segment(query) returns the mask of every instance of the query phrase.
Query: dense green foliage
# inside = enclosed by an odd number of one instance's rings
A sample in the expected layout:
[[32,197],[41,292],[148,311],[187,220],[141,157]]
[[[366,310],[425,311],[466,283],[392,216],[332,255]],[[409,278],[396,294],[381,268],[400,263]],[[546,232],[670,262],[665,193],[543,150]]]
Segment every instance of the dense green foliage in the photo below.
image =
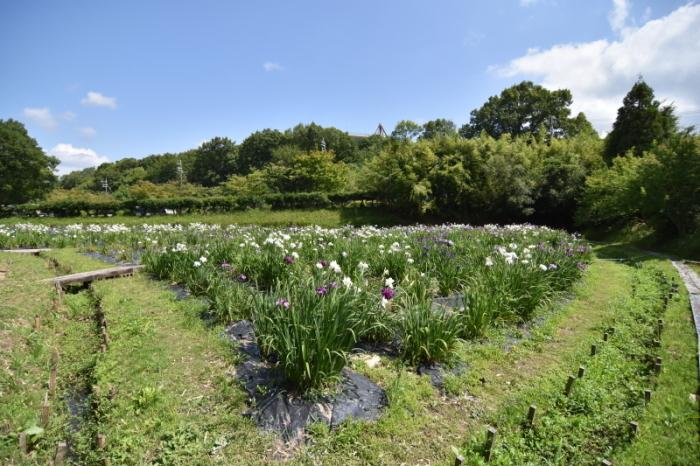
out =
[[512,137],[505,135],[497,139],[484,134],[476,138],[440,138],[415,142],[403,141],[387,146],[376,158],[369,162],[368,187],[391,207],[413,213],[429,213],[442,218],[474,222],[507,222],[515,220],[531,220],[560,225],[570,224],[571,217],[584,188],[585,179],[593,170],[604,165],[600,155],[601,143],[598,138],[588,135],[545,141],[535,136]]
[[672,137],[668,142],[657,144],[640,156],[636,156],[631,151],[625,156],[615,158],[611,167],[595,171],[587,180],[582,206],[579,212],[579,223],[591,225],[620,224],[632,221],[643,221],[654,227],[657,231],[670,237],[692,233],[700,227],[700,137],[681,134]]
[[496,138],[508,133],[512,136],[536,133],[543,127],[550,136],[568,136],[592,130],[584,115],[580,114],[574,119],[569,119],[572,96],[570,91],[566,89],[551,91],[527,80],[503,90],[499,96],[493,96],[480,108],[472,111],[470,122],[460,129],[460,133],[465,137],[476,137],[483,131]]
[[611,131],[606,138],[605,151],[605,158],[610,163],[614,157],[623,155],[631,150],[637,155],[641,155],[645,151],[650,149],[655,142],[664,142],[677,132],[677,118],[673,112],[673,107],[669,105],[661,106],[660,102],[654,99],[654,93],[651,87],[640,78],[633,86],[623,100],[623,106],[619,108],[616,120]]
[[0,205],[21,203],[41,197],[53,188],[56,180],[53,170],[59,162],[56,158],[45,155],[34,139],[30,137],[22,124],[12,119],[8,120],[0,120]]

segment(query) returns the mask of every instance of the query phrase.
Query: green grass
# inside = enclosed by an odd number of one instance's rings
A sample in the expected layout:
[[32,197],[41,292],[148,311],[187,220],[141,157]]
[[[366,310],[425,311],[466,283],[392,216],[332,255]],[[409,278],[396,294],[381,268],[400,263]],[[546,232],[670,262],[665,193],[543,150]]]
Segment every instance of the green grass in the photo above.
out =
[[[657,379],[651,402],[639,420],[639,434],[629,448],[615,457],[614,463],[622,465],[651,464],[656,465],[696,465],[700,454],[700,445],[698,441],[698,430],[699,424],[698,403],[692,399],[692,395],[699,393],[697,370],[697,341],[690,312],[687,290],[681,285],[678,295],[671,301],[665,316],[664,330],[661,340],[662,346],[659,353],[663,362],[663,370]],[[654,265],[679,281],[678,274],[668,261],[657,261]]]
[[172,293],[143,276],[94,283],[94,292],[105,317],[110,340],[107,352],[98,354],[92,376],[94,383],[99,389],[99,395],[93,397],[97,407],[86,431],[91,438],[98,433],[106,434],[107,446],[103,452],[87,449],[81,452],[87,463],[96,463],[108,459],[114,464],[134,464],[143,462],[161,464],[257,464],[263,462],[270,442],[241,414],[245,407],[245,398],[235,381],[226,375],[235,362],[231,347],[220,335],[222,328],[207,329],[200,317],[204,305],[195,300],[175,301]]
[[75,217],[55,218],[51,217],[35,218],[24,218],[14,217],[0,219],[0,224],[35,223],[50,225],[66,225],[78,223],[112,224],[117,223],[129,225],[148,223],[152,224],[173,223],[204,223],[225,225],[230,224],[250,224],[266,226],[305,225],[319,225],[325,227],[334,227],[344,225],[365,225],[369,224],[386,226],[410,223],[411,220],[378,208],[368,207],[355,207],[353,208],[282,210],[258,209],[218,214],[155,215],[146,217],[126,216],[100,217]]
[[[42,435],[35,437],[36,443],[31,447],[32,456],[28,458],[21,457],[18,445],[18,433],[34,426],[40,426],[40,416],[43,399],[47,391],[52,350],[57,347],[57,331],[61,317],[50,309],[54,293],[50,286],[38,282],[53,275],[46,262],[33,256],[14,254],[0,253],[0,270],[6,270],[0,277],[0,464],[19,464],[23,462],[34,464],[46,464],[55,450],[57,442],[63,439],[65,420],[59,403],[50,398],[51,415]],[[37,331],[33,327],[35,314],[41,317],[41,327]]]

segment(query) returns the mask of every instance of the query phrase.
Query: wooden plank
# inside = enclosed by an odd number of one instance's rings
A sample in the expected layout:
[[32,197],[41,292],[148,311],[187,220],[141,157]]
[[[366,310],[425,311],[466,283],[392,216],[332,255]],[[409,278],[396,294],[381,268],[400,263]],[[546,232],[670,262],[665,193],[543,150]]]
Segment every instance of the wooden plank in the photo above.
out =
[[61,276],[42,280],[41,283],[52,283],[61,286],[76,283],[90,282],[96,280],[119,277],[132,274],[140,270],[145,266],[142,265],[132,265],[128,266],[122,266],[104,269]]
[[38,248],[36,249],[4,249],[0,250],[0,252],[7,253],[30,254],[36,255],[42,252],[47,252],[52,250],[49,248]]

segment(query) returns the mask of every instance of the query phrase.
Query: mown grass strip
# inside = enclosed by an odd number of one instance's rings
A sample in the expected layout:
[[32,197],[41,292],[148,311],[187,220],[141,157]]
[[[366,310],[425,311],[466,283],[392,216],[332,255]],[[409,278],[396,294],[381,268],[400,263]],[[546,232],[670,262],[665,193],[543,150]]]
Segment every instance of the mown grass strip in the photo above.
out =
[[385,209],[366,207],[349,207],[333,209],[301,209],[287,210],[253,209],[222,214],[155,215],[146,218],[134,216],[93,217],[61,217],[30,218],[13,217],[2,219],[3,223],[9,225],[28,222],[49,225],[67,225],[79,223],[88,224],[114,224],[118,223],[129,225],[148,223],[204,223],[225,225],[230,224],[258,225],[263,226],[314,225],[325,227],[333,227],[350,224],[355,225],[390,225],[405,224],[408,220],[394,214],[387,213]]
[[114,464],[159,463],[164,464],[199,464],[222,461],[227,464],[256,464],[264,462],[271,442],[259,434],[254,426],[242,416],[246,398],[235,381],[227,375],[234,363],[232,349],[220,335],[221,328],[207,329],[199,316],[205,306],[194,300],[175,302],[173,293],[142,276],[93,283],[93,292],[105,317],[110,342],[106,352],[98,354],[94,370],[94,381],[98,394],[94,397],[95,411],[86,435],[95,440],[98,434],[104,435],[104,449],[98,449],[95,443],[86,447],[91,449],[82,453],[89,462],[109,460]]
[[[634,296],[621,296],[610,310],[610,317],[599,330],[599,337],[583,345],[576,351],[570,366],[551,371],[534,380],[527,388],[506,399],[499,411],[484,420],[498,428],[500,439],[493,451],[492,464],[599,464],[603,459],[625,454],[631,459],[631,464],[696,464],[700,456],[697,448],[677,450],[693,437],[697,443],[697,423],[687,418],[683,420],[686,429],[696,430],[695,436],[673,435],[667,445],[656,445],[656,457],[665,459],[661,463],[638,461],[640,454],[636,448],[629,450],[636,426],[642,432],[646,423],[638,421],[644,414],[644,390],[655,386],[657,378],[651,370],[659,351],[653,344],[657,329],[657,319],[663,312],[662,292],[668,292],[658,279],[658,268],[646,265],[635,271]],[[481,464],[485,457],[485,439],[482,431],[472,435],[462,450],[469,464]],[[574,379],[569,396],[565,392],[567,376],[575,373],[578,365],[585,366],[585,377]],[[538,407],[538,418],[533,428],[527,428],[526,415],[529,405]],[[687,410],[677,399],[664,407],[676,416]],[[676,377],[694,377],[694,371],[676,366],[669,370],[680,371]],[[678,321],[676,316],[668,314],[674,325],[688,326],[687,317]],[[676,348],[682,353],[693,355],[692,341],[689,348]],[[594,343],[599,350],[592,357],[589,343]],[[665,425],[662,421],[652,429],[661,429]],[[608,340],[601,338],[607,330]]]
[[[647,464],[652,465],[694,465],[700,462],[700,439],[698,435],[700,424],[699,406],[697,397],[700,391],[698,384],[697,351],[697,342],[689,304],[687,290],[681,285],[677,296],[670,301],[664,320],[664,329],[661,339],[661,349],[659,354],[663,361],[662,371],[656,379],[656,383],[646,410],[638,421],[640,430],[631,445],[614,457],[614,464],[625,465]],[[677,273],[668,261],[654,261],[657,267],[680,283]]]
[[[54,294],[52,288],[38,281],[52,275],[45,261],[30,255],[0,253],[0,270],[4,271],[0,283],[0,464],[46,463],[53,458],[57,442],[64,440],[65,424],[60,393],[47,398],[47,408],[42,408],[45,398],[49,393],[49,382],[51,375],[51,359],[57,345],[57,336],[62,318],[52,306]],[[20,432],[24,432],[29,455],[25,456],[20,453],[19,442]],[[35,324],[37,316],[39,325]],[[60,374],[57,378],[60,385]]]

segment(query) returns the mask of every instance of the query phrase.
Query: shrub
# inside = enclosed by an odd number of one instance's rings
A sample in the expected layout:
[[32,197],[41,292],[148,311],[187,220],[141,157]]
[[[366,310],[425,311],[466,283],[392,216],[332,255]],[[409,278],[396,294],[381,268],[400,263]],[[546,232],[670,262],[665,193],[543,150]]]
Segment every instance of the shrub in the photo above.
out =
[[263,354],[269,359],[275,359],[283,372],[287,383],[292,387],[299,390],[318,388],[337,379],[341,371],[347,362],[346,354],[357,340],[357,334],[353,324],[358,297],[355,291],[347,286],[337,288],[308,279],[300,282],[279,283],[269,296],[258,295],[254,305],[253,316],[259,345]]
[[430,301],[420,300],[413,297],[408,297],[403,304],[400,317],[398,319],[398,329],[401,341],[401,355],[403,360],[411,365],[428,364],[446,361],[450,355],[454,346],[458,340],[461,332],[461,327],[458,315],[449,311],[433,308]]

